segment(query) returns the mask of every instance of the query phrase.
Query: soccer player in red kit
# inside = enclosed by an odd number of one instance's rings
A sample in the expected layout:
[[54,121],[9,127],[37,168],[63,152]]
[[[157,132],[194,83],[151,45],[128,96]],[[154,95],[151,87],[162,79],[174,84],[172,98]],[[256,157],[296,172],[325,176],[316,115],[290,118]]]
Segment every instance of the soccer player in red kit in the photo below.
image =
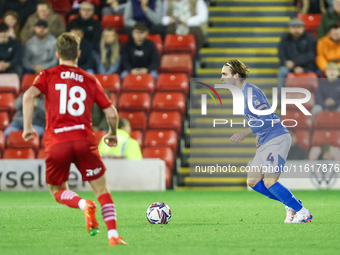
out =
[[116,231],[116,215],[115,206],[110,193],[107,187],[105,173],[106,169],[99,154],[97,146],[94,142],[94,134],[92,130],[91,110],[95,101],[105,112],[109,126],[109,133],[104,137],[104,141],[110,146],[117,146],[117,140],[116,134],[118,119],[118,115],[116,110],[97,79],[77,66],[77,61],[80,56],[79,46],[81,38],[71,33],[64,33],[58,37],[56,44],[57,50],[56,54],[60,65],[47,70],[43,70],[35,80],[33,84],[25,93],[23,99],[23,108],[24,126],[23,137],[26,142],[38,134],[32,127],[32,118],[35,97],[45,94],[46,122],[45,143],[46,181],[50,191],[58,202],[72,208],[78,208],[84,211],[86,220],[87,230],[92,236],[98,232],[98,224],[95,216],[96,206],[93,201],[83,199],[74,192],[68,189],[68,178],[70,170],[70,164],[73,162],[81,173],[83,181],[89,182],[101,206],[102,215],[107,226],[109,245],[126,244]]

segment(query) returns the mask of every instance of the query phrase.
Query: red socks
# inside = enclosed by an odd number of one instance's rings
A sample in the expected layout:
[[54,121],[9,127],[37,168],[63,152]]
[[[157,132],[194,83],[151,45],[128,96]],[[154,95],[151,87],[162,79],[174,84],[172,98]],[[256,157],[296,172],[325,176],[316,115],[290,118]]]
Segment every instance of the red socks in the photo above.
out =
[[116,215],[115,206],[114,204],[111,196],[110,193],[105,193],[98,197],[98,200],[101,205],[101,209],[103,218],[107,226],[107,230],[110,231],[108,230],[116,229]]
[[79,208],[78,204],[79,202],[82,198],[78,196],[79,195],[74,192],[69,190],[59,190],[54,196],[57,202],[65,205],[72,208]]

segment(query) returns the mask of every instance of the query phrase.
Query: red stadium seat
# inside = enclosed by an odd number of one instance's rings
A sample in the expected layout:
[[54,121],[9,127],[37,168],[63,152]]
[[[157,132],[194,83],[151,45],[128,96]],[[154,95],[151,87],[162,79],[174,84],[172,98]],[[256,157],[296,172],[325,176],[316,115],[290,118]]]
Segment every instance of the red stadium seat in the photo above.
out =
[[175,153],[177,153],[177,148],[178,140],[176,132],[173,130],[147,130],[146,132],[145,139],[144,143],[145,147],[168,147],[172,148]]
[[20,79],[18,75],[13,73],[9,74],[0,74],[0,92],[10,92],[16,94],[18,94],[20,89]]
[[167,166],[172,170],[174,169],[174,161],[175,159],[173,151],[170,147],[146,147],[142,149],[143,158],[159,158],[165,161]]
[[7,147],[10,148],[33,148],[37,152],[40,146],[40,140],[38,136],[35,137],[35,138],[28,141],[27,142],[23,140],[22,135],[23,131],[13,131],[9,133],[7,140]]
[[[68,24],[73,20],[77,18],[78,18],[79,15],[77,14],[71,14],[68,19]],[[93,18],[94,20],[98,21],[99,19],[96,13],[95,15],[94,13]]]
[[192,34],[186,35],[167,34],[165,38],[164,46],[164,50],[165,54],[169,54],[186,53],[190,54],[193,58],[196,54],[196,43],[195,38]]
[[143,147],[143,133],[139,130],[132,130],[130,136],[138,142],[141,148]]
[[145,112],[141,111],[128,112],[120,111],[119,114],[119,118],[124,118],[128,120],[129,120],[130,124],[132,129],[138,129],[144,131],[145,131],[147,124],[147,117]]
[[4,150],[3,159],[35,159],[35,151],[31,148],[8,148]]
[[0,130],[4,130],[9,125],[10,121],[9,117],[7,112],[0,112]]
[[10,93],[0,93],[0,111],[9,111],[13,112],[15,110],[14,105],[15,98],[14,94]]
[[0,130],[0,151],[3,150],[4,150],[5,146],[5,139],[4,134],[2,130]]
[[95,139],[95,143],[97,146],[100,142],[103,136],[107,134],[107,132],[103,130],[96,130],[95,132],[94,130]]
[[69,0],[48,0],[52,5],[52,7],[53,11],[62,14],[68,14],[70,12],[71,8],[71,4]]
[[317,90],[318,86],[318,78],[316,73],[305,73],[298,75],[297,75],[293,73],[289,73],[287,77],[285,87],[289,87],[304,88],[308,90],[313,93],[314,92]]
[[33,83],[33,82],[37,76],[37,74],[25,74],[23,77],[21,85],[21,91],[23,92],[27,90]]
[[310,33],[317,37],[317,29],[319,26],[321,21],[322,15],[323,14],[298,14],[297,17],[303,21],[304,21],[305,25],[305,31]]
[[340,125],[340,112],[336,111],[324,111],[318,113],[315,118],[315,128],[318,129],[328,128],[329,129],[339,129]]
[[39,150],[37,155],[37,159],[45,159],[45,150],[46,149],[42,148],[40,149]]
[[157,85],[156,90],[158,91],[177,92],[181,92],[186,94],[187,95],[189,91],[189,81],[188,76],[184,73],[161,73],[158,78],[157,81]]
[[181,116],[179,112],[172,111],[163,112],[165,111],[154,111],[150,113],[149,122],[149,126],[148,124],[149,129],[172,129],[176,131],[178,135],[180,135],[182,127]]
[[312,146],[320,146],[324,144],[330,144],[334,146],[340,147],[340,130],[328,129],[330,130],[320,129],[314,131],[312,137]]
[[95,76],[99,81],[105,90],[107,90],[111,92],[119,93],[120,89],[120,79],[118,74],[95,74]]
[[117,32],[124,27],[124,18],[122,14],[115,15],[113,14],[111,15],[105,15],[103,16],[101,21],[102,29],[103,30],[109,27],[113,27]]
[[118,107],[120,111],[142,111],[149,112],[151,107],[151,101],[150,94],[148,93],[142,93],[134,92],[136,93],[130,92],[125,92],[120,94],[119,103],[118,102]]
[[[295,92],[288,92],[286,98],[289,99],[298,99],[307,97],[304,95],[306,94]],[[311,97],[309,101],[303,104],[304,107],[309,111],[312,109],[315,104],[315,99],[314,94],[311,94]],[[289,110],[300,111],[295,104],[287,104],[286,107],[287,111]]]
[[162,38],[160,34],[156,34],[150,35],[152,34],[148,34],[147,36],[147,40],[148,39],[154,43],[160,56],[162,55],[163,51],[163,45]]
[[[285,126],[294,126],[296,123],[297,121],[297,125],[293,128],[296,129],[304,129],[311,130],[313,125],[313,120],[311,115],[305,115],[300,111],[287,111],[287,114],[281,116],[281,120]],[[296,120],[294,121],[289,121],[289,119]],[[286,121],[283,120],[288,120]]]
[[310,148],[310,134],[308,130],[301,129],[297,129],[296,131],[295,129],[296,139],[297,137],[297,142],[301,147],[306,149],[308,152]]
[[132,92],[130,91],[141,92],[146,92],[153,93],[155,85],[154,79],[152,75],[150,74],[140,74],[136,75],[132,74],[127,74],[124,79],[123,82],[122,90],[126,92]]
[[179,111],[182,115],[185,113],[186,109],[186,103],[185,96],[181,93],[176,93],[160,92],[156,92],[153,99],[153,110],[162,111]]
[[171,189],[172,187],[172,171],[167,165],[166,167],[166,173],[165,171],[166,177],[166,187],[167,189]]
[[110,96],[112,103],[116,108],[117,106],[117,95],[115,93],[111,93]]
[[161,73],[185,73],[189,76],[192,76],[193,69],[193,65],[191,57],[189,54],[173,54],[169,55],[167,54],[162,56],[160,66]]
[[124,34],[118,34],[118,37],[121,47],[125,46],[124,45],[129,39],[128,35]]

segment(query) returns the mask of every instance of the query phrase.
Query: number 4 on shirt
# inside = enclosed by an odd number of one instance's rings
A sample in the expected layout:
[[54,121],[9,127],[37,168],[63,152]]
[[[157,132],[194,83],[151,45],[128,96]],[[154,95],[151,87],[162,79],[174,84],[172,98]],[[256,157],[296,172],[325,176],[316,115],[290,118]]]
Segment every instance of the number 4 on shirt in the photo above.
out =
[[266,160],[270,162],[270,164],[273,164],[274,162],[274,156],[273,158],[272,153],[268,153],[270,154],[268,155]]

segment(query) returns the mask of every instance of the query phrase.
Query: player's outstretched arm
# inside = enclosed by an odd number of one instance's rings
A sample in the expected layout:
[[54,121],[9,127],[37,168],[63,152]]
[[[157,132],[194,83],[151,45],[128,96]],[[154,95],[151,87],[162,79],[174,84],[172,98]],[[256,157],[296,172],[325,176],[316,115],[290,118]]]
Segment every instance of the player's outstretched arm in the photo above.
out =
[[109,127],[109,133],[104,136],[104,141],[107,145],[111,147],[115,147],[117,144],[117,135],[116,137],[117,131],[119,118],[118,115],[116,108],[112,105],[110,107],[103,109],[103,110],[106,115],[107,120]]
[[35,135],[36,136],[38,135],[37,131],[33,129],[32,125],[32,121],[34,109],[35,104],[34,106],[35,98],[38,97],[41,93],[41,91],[37,88],[35,86],[31,86],[24,94],[23,99],[23,126],[24,128],[22,136],[25,141],[27,141],[33,139]]
[[240,132],[234,134],[230,139],[232,142],[238,143],[242,141],[245,137],[253,133],[252,129],[250,127]]

